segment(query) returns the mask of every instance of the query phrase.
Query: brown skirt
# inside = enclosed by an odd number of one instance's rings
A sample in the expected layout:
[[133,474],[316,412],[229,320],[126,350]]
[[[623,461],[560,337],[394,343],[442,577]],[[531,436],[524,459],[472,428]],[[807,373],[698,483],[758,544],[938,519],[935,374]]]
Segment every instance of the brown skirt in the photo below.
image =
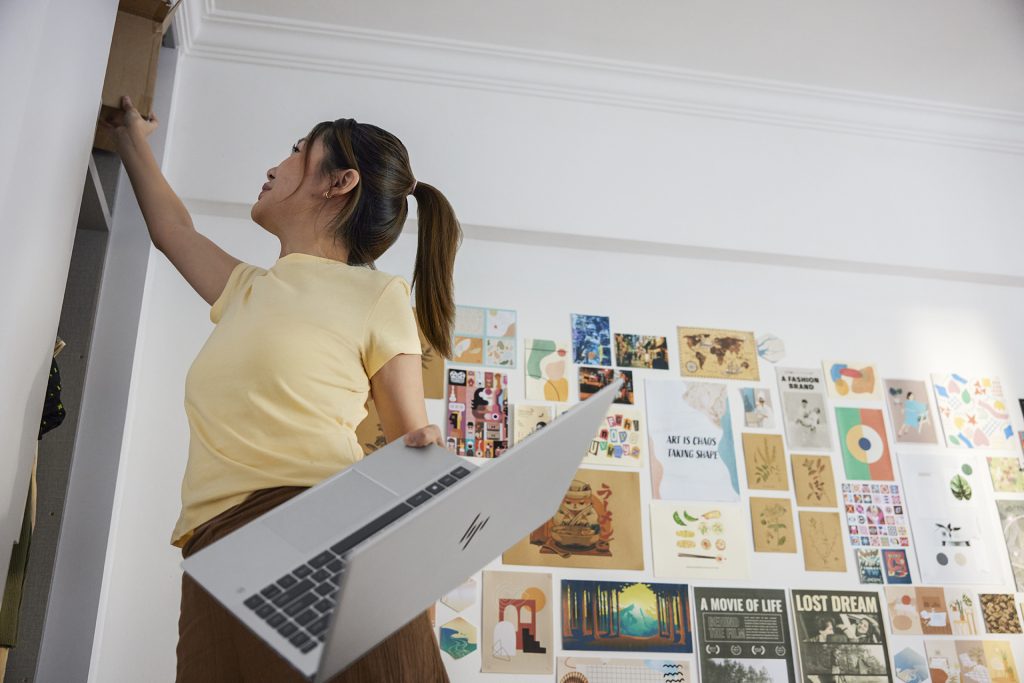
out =
[[[187,575],[183,574],[181,608],[177,649],[177,683],[233,683],[306,681],[303,676]],[[428,683],[449,681],[429,618],[426,611],[386,639],[346,670],[331,679],[331,683]],[[305,487],[281,487],[254,492],[243,502],[198,527],[182,549],[184,558],[189,556],[305,490]]]

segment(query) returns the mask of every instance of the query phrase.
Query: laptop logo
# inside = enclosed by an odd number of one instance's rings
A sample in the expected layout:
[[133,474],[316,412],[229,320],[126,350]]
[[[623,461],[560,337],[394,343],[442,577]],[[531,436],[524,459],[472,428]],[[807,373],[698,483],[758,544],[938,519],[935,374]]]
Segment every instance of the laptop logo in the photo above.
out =
[[462,550],[464,551],[475,536],[477,532],[483,528],[489,520],[489,517],[478,523],[480,517],[480,513],[478,513],[465,532],[459,542],[462,544]]

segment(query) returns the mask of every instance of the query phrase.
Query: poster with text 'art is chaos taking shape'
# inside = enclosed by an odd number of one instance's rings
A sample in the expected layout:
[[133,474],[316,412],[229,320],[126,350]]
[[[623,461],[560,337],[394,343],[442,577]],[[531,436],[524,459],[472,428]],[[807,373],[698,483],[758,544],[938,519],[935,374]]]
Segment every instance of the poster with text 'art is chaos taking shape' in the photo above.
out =
[[696,501],[739,501],[739,483],[735,445],[731,425],[730,408],[726,385],[716,383],[678,380],[645,380],[645,391],[653,497],[658,499]]

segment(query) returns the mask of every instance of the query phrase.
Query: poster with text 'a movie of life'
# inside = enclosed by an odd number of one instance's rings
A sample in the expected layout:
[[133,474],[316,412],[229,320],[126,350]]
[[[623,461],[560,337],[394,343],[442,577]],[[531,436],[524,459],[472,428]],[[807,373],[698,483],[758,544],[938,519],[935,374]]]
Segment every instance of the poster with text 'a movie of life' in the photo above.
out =
[[694,588],[694,596],[701,681],[708,683],[795,683],[794,656],[787,611],[785,591],[779,589]]

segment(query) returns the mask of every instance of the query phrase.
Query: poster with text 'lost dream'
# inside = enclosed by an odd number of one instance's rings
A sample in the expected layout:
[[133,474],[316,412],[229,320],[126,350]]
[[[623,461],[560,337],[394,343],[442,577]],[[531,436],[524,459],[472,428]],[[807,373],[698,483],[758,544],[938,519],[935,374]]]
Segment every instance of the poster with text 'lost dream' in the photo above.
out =
[[856,591],[820,591],[792,590],[792,596],[803,680],[808,683],[843,680],[849,683],[889,683],[892,679],[878,592]]
[[785,591],[770,589],[759,590],[724,588],[694,588],[694,595],[699,653],[700,678],[703,683],[795,683],[794,656],[786,605]]
[[646,380],[645,385],[646,403],[650,444],[650,464],[654,499],[697,501],[735,501],[740,499],[735,445],[731,427],[730,407],[726,387],[716,383],[675,380]]

